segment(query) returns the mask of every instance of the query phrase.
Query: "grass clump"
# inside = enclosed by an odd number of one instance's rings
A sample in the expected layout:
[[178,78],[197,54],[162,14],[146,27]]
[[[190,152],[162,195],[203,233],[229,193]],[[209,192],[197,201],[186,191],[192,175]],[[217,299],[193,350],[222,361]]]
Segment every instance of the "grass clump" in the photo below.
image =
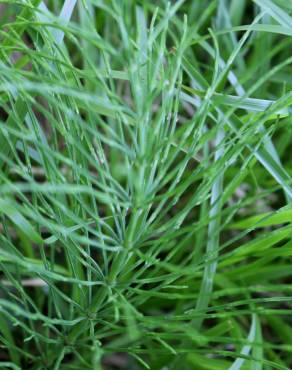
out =
[[290,369],[292,365],[291,292],[292,221],[291,110],[291,67],[292,6],[281,0],[137,1],[13,1],[1,2],[0,120],[0,367],[4,369],[147,369],[254,370]]

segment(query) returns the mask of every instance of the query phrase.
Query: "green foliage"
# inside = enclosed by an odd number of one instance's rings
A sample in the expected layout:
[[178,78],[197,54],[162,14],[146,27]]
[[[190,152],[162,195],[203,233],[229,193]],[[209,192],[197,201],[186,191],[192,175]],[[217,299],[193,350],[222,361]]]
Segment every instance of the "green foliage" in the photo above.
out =
[[291,62],[292,6],[282,0],[130,1],[109,0],[17,1],[0,2],[0,345],[0,367],[4,369],[136,369],[257,370],[290,369],[292,365],[291,293],[292,217],[291,113],[292,95]]

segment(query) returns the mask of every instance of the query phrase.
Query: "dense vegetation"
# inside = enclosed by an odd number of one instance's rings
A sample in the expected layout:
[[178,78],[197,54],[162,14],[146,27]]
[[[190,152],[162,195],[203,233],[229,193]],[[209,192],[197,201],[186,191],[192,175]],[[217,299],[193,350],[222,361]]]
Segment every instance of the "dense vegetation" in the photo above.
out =
[[0,346],[0,369],[72,369],[235,370],[292,369],[292,238],[292,120],[292,3],[285,0],[150,0],[47,0],[9,0],[0,4]]

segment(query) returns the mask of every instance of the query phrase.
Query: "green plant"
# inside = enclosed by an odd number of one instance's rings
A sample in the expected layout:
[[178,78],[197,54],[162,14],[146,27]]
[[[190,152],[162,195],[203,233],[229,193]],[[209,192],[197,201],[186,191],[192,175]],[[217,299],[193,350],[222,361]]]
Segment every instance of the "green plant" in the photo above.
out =
[[0,368],[29,369],[231,369],[288,369],[292,367],[291,290],[292,222],[291,141],[291,67],[292,5],[281,0],[136,1],[74,0],[41,2],[30,0],[19,2],[10,0],[1,4],[0,121],[0,344]]

